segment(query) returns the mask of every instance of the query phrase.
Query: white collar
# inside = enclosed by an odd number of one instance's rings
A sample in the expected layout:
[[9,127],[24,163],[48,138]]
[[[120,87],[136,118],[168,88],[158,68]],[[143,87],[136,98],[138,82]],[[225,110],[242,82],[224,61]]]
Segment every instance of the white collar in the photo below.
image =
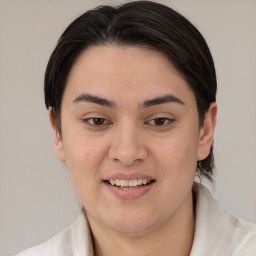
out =
[[[190,256],[197,256],[214,255],[218,256],[235,255],[239,256],[243,255],[256,255],[256,225],[244,221],[223,210],[213,198],[207,188],[200,184],[195,182],[193,188],[193,190],[196,196],[196,224],[193,244]],[[93,246],[90,229],[83,209],[78,218],[71,228],[72,232],[72,237],[75,238],[72,242],[73,246],[73,256],[79,256],[84,255],[89,256],[93,256]],[[244,254],[244,250],[248,249],[249,253],[253,252],[255,254]],[[246,248],[250,245],[251,243],[251,248]]]

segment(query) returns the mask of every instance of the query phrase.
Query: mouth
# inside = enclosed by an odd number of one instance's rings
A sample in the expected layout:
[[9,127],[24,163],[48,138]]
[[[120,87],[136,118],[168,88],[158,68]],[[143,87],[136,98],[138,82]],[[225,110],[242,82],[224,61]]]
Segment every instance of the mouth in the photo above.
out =
[[116,173],[104,178],[103,182],[108,190],[110,192],[115,196],[122,200],[130,200],[142,198],[146,193],[147,195],[150,191],[154,191],[155,184],[157,180],[153,177],[142,173],[138,173],[134,172],[135,173]]
[[129,180],[117,179],[112,179],[108,180],[105,180],[103,181],[109,185],[116,187],[123,190],[132,190],[145,187],[151,185],[156,182],[156,180],[142,179],[133,179]]

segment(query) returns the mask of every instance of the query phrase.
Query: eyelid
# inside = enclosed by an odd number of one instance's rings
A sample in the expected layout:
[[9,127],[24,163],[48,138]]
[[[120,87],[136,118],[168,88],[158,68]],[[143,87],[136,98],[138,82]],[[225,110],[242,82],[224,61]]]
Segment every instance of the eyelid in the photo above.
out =
[[[151,119],[150,120],[145,122],[145,124],[150,125],[154,127],[160,128],[164,128],[170,126],[175,120],[175,119],[162,116],[160,117],[158,117]],[[158,125],[150,123],[153,122],[157,120],[161,120],[162,119],[164,120],[164,124],[162,125]],[[166,123],[167,121],[167,125]]]
[[[84,118],[83,121],[87,126],[98,129],[101,129],[107,126],[112,124],[113,123],[105,118],[101,117],[90,117],[88,118]],[[90,121],[97,120],[95,119],[99,119],[103,120],[103,124],[97,124],[99,125],[91,123]]]

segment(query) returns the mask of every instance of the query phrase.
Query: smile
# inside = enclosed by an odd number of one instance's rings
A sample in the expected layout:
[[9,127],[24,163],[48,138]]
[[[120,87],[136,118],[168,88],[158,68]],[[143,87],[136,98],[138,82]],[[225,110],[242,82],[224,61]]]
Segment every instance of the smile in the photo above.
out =
[[126,189],[132,189],[143,186],[150,184],[154,180],[140,179],[127,180],[119,179],[113,179],[106,181],[113,186],[115,186],[125,190]]
[[152,188],[152,187],[156,182],[156,180],[152,179],[141,178],[125,179],[118,179],[114,178],[116,179],[110,179],[104,180],[104,182],[109,191],[113,193],[114,195],[123,200],[132,199],[137,199],[149,192]]

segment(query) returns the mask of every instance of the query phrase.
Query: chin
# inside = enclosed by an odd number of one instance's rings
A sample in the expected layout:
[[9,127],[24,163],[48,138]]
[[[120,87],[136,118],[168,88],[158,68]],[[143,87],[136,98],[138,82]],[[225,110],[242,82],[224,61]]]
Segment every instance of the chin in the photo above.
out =
[[110,223],[108,224],[111,229],[118,233],[124,234],[137,235],[142,234],[148,231],[152,225],[151,225],[148,223],[132,223],[132,224],[127,221],[127,223],[121,222]]
[[136,211],[131,211],[125,210],[124,212],[120,211],[116,213],[111,212],[109,217],[108,219],[104,221],[108,227],[115,231],[115,232],[129,234],[139,234],[144,232],[148,230],[150,230],[150,228],[156,224],[158,218],[152,214],[151,214],[147,211],[140,212]]

